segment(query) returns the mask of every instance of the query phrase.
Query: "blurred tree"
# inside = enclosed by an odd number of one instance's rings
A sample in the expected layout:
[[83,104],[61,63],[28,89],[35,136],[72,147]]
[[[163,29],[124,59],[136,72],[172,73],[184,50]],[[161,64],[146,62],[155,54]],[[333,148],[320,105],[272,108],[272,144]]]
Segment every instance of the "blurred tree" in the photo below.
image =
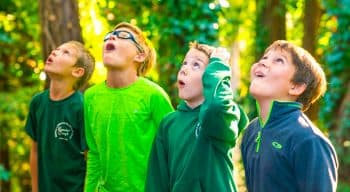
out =
[[78,4],[77,0],[40,0],[39,3],[40,16],[41,26],[41,38],[42,44],[43,58],[46,59],[52,50],[61,44],[67,41],[72,40],[83,42],[79,20]]
[[[304,33],[302,43],[302,47],[304,48],[319,61],[319,57],[316,53],[316,48],[319,35],[319,27],[322,14],[321,6],[320,4],[320,0],[305,0],[304,9],[304,15],[303,19]],[[318,100],[316,103],[312,104],[308,110],[306,111],[306,115],[313,121],[317,120],[318,118],[318,114],[320,107],[320,103]],[[311,10],[313,11],[308,11]]]
[[256,50],[255,55],[258,60],[261,57],[264,51],[273,41],[281,39],[286,39],[286,4],[285,0],[270,0],[262,1],[256,0],[256,23],[255,27],[256,37]]

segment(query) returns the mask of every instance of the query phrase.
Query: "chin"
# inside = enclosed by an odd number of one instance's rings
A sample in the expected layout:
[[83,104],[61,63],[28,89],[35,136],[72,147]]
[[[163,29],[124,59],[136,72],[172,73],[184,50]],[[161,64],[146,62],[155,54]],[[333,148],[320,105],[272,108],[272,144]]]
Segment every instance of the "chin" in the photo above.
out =
[[179,98],[183,100],[187,100],[188,99],[188,95],[186,98],[186,95],[180,92],[179,91],[178,96]]
[[249,91],[252,96],[256,99],[257,97],[261,96],[261,92],[260,91],[255,89],[251,87],[250,87]]
[[45,66],[43,70],[45,73],[49,73],[53,71],[49,69],[51,68],[46,67]]
[[185,100],[185,97],[181,94],[179,92],[178,96],[180,99]]
[[113,67],[113,65],[108,62],[103,62],[104,66],[107,67]]

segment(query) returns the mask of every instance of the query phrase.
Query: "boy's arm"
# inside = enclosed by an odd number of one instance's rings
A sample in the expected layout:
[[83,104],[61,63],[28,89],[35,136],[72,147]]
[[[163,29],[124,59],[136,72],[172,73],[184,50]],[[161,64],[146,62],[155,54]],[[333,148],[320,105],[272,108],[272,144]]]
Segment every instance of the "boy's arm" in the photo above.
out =
[[293,164],[295,168],[295,172],[298,186],[298,191],[307,191],[330,192],[335,192],[337,185],[337,176],[338,162],[336,154],[333,148],[329,143],[319,138],[311,138],[300,142],[295,148],[293,155]]
[[169,96],[166,94],[164,90],[159,90],[159,92],[157,92],[151,96],[151,104],[152,110],[151,108],[152,117],[154,121],[157,128],[159,127],[160,123],[164,117],[166,115],[170,112],[174,111],[174,110],[171,104]]
[[229,65],[227,65],[229,55],[225,49],[219,48],[213,52],[209,63],[203,75],[203,92],[205,100],[201,107],[200,116],[200,120],[204,133],[208,136],[213,139],[213,143],[225,152],[230,148],[234,146],[239,133],[242,128],[246,126],[246,124],[239,123],[241,117],[247,117],[242,115],[237,105],[233,99],[233,92],[231,86],[231,71]]
[[37,141],[36,143],[33,139],[30,154],[30,166],[32,182],[32,192],[38,192],[38,173],[37,175],[38,169],[37,152]]
[[84,103],[84,119],[85,133],[86,141],[88,148],[87,153],[86,151],[87,161],[87,165],[85,183],[84,191],[89,192],[96,191],[97,186],[99,178],[101,174],[101,169],[98,150],[93,136],[92,129],[90,121],[91,112],[89,112],[89,101],[85,94]]
[[37,148],[38,150],[37,137],[37,132],[38,122],[36,121],[35,112],[38,108],[40,108],[39,102],[37,102],[41,99],[37,95],[32,98],[32,99],[29,106],[29,111],[26,122],[25,126],[25,130],[28,135],[31,139],[32,140],[31,144],[29,160],[32,186],[32,191],[34,192],[38,192],[38,153]]

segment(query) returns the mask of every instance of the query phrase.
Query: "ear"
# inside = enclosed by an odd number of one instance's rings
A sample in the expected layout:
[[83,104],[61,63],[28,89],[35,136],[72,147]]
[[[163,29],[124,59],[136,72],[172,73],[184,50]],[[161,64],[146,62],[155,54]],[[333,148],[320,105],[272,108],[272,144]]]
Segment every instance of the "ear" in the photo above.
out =
[[143,63],[144,62],[146,58],[146,54],[144,53],[138,53],[134,58],[135,61],[139,63]]
[[305,83],[296,84],[292,83],[290,88],[289,89],[289,95],[298,97],[299,96],[305,91],[307,86],[306,85]]
[[81,67],[77,67],[73,69],[72,72],[72,76],[76,77],[74,78],[79,78],[83,76],[85,72],[85,69]]

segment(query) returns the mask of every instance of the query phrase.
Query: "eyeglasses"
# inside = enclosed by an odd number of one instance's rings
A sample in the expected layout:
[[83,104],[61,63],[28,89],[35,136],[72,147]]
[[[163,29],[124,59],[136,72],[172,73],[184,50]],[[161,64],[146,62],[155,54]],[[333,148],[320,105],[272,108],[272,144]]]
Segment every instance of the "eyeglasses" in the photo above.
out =
[[128,32],[129,31],[120,30],[117,30],[109,32],[105,35],[104,40],[104,42],[108,40],[111,36],[111,35],[115,35],[117,37],[121,39],[130,39],[135,45],[140,53],[143,53],[144,51],[144,50],[141,46],[135,39],[135,38],[132,33]]

